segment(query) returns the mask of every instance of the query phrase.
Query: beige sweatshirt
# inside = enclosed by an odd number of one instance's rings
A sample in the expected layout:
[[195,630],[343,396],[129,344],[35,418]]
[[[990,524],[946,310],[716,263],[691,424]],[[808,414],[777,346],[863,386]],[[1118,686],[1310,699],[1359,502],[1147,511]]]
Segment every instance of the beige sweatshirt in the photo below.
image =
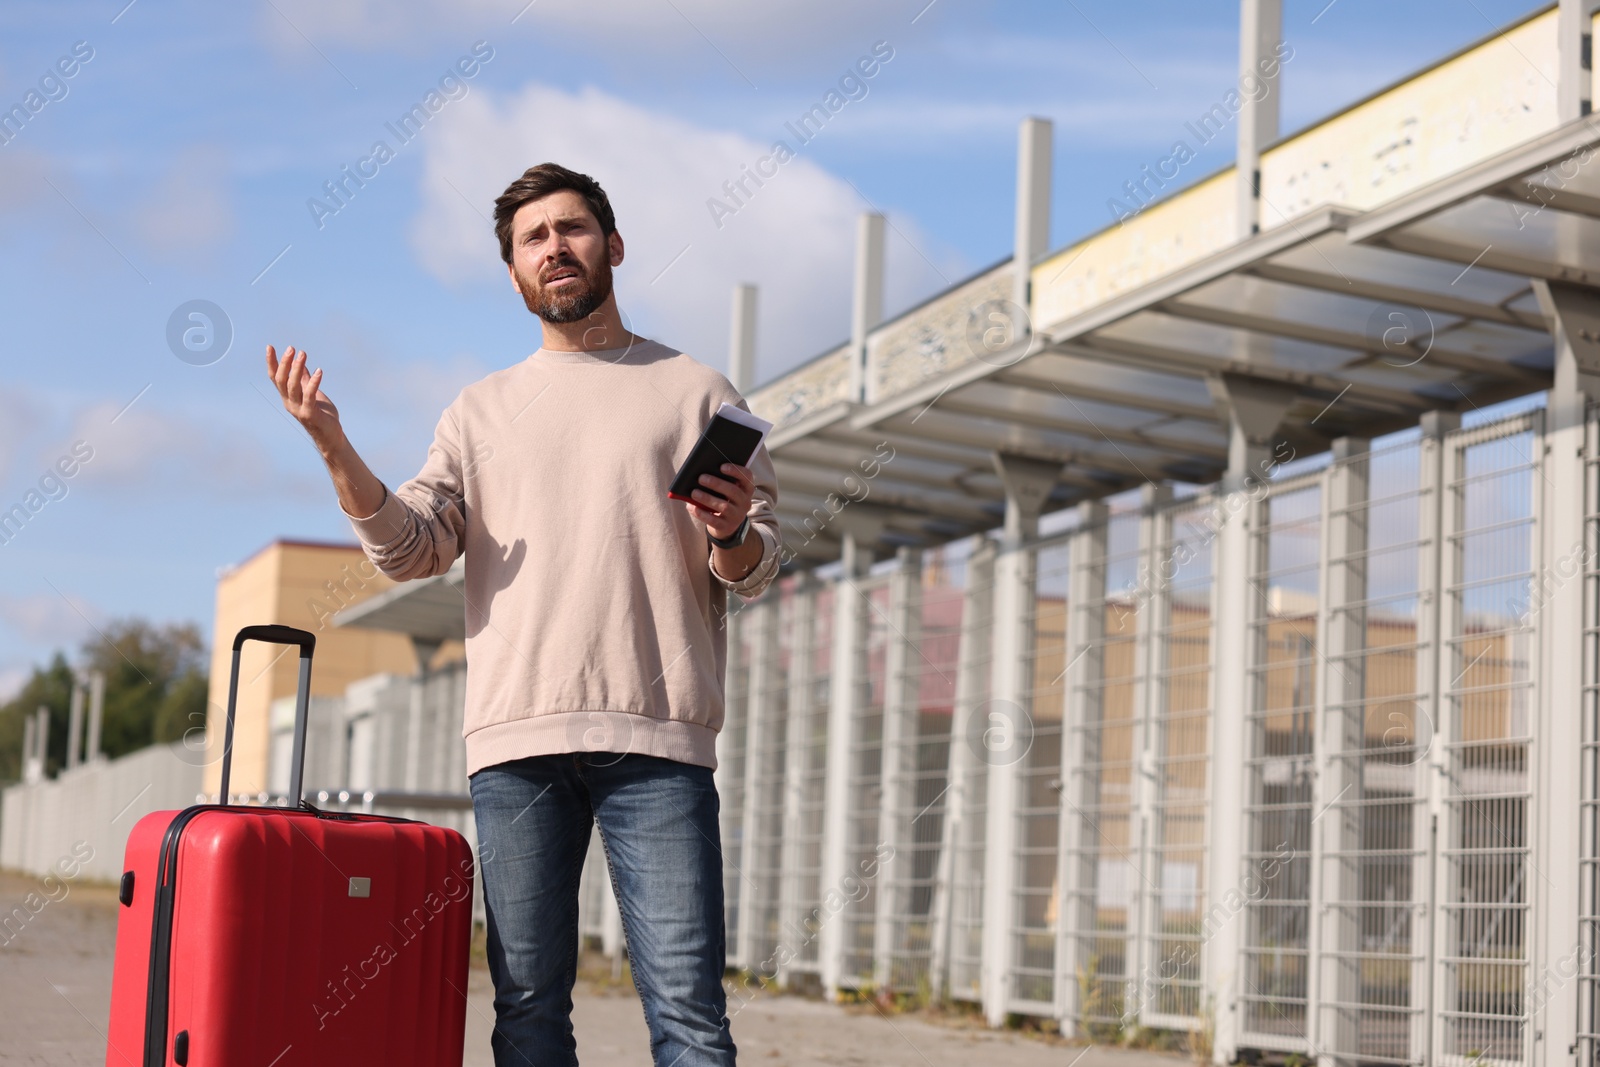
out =
[[639,752],[715,768],[715,737],[723,722],[727,590],[753,600],[772,582],[780,564],[775,469],[764,443],[748,463],[756,484],[747,537],[760,537],[764,554],[746,578],[732,583],[714,571],[705,526],[666,493],[672,477],[721,402],[749,406],[722,374],[667,346],[649,340],[626,349],[582,353],[539,350],[523,361],[465,388],[443,412],[422,471],[391,493],[369,518],[348,517],[369,558],[390,578],[402,580],[442,574],[464,552],[467,679],[463,730],[469,775],[488,765],[534,755],[579,751]]

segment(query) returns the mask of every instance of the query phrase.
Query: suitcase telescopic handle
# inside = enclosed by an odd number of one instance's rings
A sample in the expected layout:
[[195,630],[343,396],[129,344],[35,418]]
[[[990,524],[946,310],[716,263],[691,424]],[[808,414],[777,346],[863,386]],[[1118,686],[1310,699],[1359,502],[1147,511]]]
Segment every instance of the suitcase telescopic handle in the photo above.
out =
[[309,713],[311,664],[316,642],[315,634],[285,625],[268,624],[244,627],[233,640],[231,669],[219,797],[221,803],[228,804],[233,739],[239,683],[242,646],[248,641],[299,646],[299,668],[289,798],[296,807],[301,802],[305,744]]
[[300,646],[303,655],[309,657],[314,650],[316,639],[313,633],[283,625],[270,624],[243,627],[236,636],[233,643],[233,651],[239,651],[245,642],[253,640],[269,643]]

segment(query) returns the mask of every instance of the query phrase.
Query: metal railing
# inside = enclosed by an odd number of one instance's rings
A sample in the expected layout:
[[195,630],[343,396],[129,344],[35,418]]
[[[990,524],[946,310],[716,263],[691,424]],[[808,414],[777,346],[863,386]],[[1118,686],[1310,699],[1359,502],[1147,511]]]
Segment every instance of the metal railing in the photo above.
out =
[[883,788],[884,737],[888,675],[887,660],[891,631],[890,612],[899,612],[901,605],[891,601],[891,585],[884,576],[854,582],[865,605],[863,616],[865,622],[864,639],[857,649],[856,694],[851,723],[847,828],[844,856],[850,884],[828,887],[844,894],[846,900],[838,920],[844,924],[841,984],[864,985],[874,981],[876,946],[876,911],[881,896],[877,879],[863,880],[856,874],[873,855],[880,838],[884,799]]
[[1132,950],[1139,896],[1141,831],[1137,818],[1135,754],[1140,622],[1148,607],[1138,592],[1141,515],[1133,510],[1107,519],[1100,552],[1072,561],[1085,571],[1086,604],[1081,605],[1080,647],[1073,654],[1082,657],[1083,679],[1077,699],[1081,712],[1073,721],[1075,764],[1068,767],[1067,807],[1077,825],[1069,862],[1069,916],[1077,949],[1073,958],[1078,1018],[1091,1024],[1118,1024],[1129,1008],[1129,983],[1135,978]]
[[[1535,413],[1459,431],[1401,434],[1371,450],[1349,442],[1326,468],[1277,480],[1243,514],[1248,570],[1219,574],[1217,494],[1172,501],[1161,490],[1080,511],[1080,526],[1030,545],[1018,678],[1031,743],[1015,764],[993,765],[982,738],[993,725],[994,653],[997,545],[986,538],[920,550],[856,583],[866,597],[851,711],[842,841],[824,841],[828,735],[833,721],[836,582],[819,574],[785,576],[732,622],[729,715],[719,747],[730,960],[789,980],[824,973],[821,944],[837,935],[839,983],[918,992],[1094,1027],[1197,1029],[1234,994],[1239,1005],[1227,1048],[1316,1055],[1333,1064],[1522,1064],[1537,1050],[1534,980],[1560,963],[1532,921],[1546,864],[1575,873],[1579,914],[1563,918],[1591,947],[1581,975],[1550,996],[1578,998],[1582,1047],[1600,1049],[1600,655],[1586,660],[1580,730],[1541,742],[1582,748],[1581,824],[1566,832],[1567,812],[1543,811],[1536,777],[1540,545],[1545,499],[1541,418]],[[384,782],[448,780],[455,757],[414,752],[458,720],[459,678],[414,691],[392,682],[348,718],[350,759]],[[471,798],[439,790],[375,788],[317,793],[314,804],[465,818]],[[823,858],[850,872],[883,842],[895,849],[861,900],[824,916]],[[1249,596],[1244,663],[1219,665],[1217,604],[1243,587]],[[585,871],[586,933],[607,936],[603,861],[592,855]],[[1600,648],[1600,567],[1589,557],[1586,640]],[[1213,708],[1223,669],[1244,672],[1243,707]],[[1243,783],[1243,807],[1218,811],[1211,802],[1223,774]],[[1217,740],[1244,745],[1239,766],[1214,766]],[[1600,429],[1590,426],[1589,482],[1600,477]],[[1600,543],[1600,507],[1589,484],[1588,538]],[[1575,835],[1584,843],[1576,859],[1549,851]],[[1005,857],[990,856],[990,830],[1004,837]],[[408,714],[418,702],[436,705],[420,723]],[[284,803],[258,793],[237,802]]]
[[1247,712],[1245,834],[1239,884],[1259,888],[1244,895],[1244,946],[1240,965],[1241,1041],[1254,1046],[1302,1053],[1310,1051],[1309,1012],[1311,869],[1315,727],[1317,701],[1324,483],[1320,473],[1274,486],[1260,507],[1255,539],[1256,565],[1252,577],[1251,703]]
[[1441,1027],[1438,1063],[1521,1063],[1531,1054],[1531,1039],[1524,993],[1530,973],[1530,879],[1538,877],[1530,856],[1532,783],[1529,774],[1533,692],[1533,630],[1526,617],[1537,552],[1535,518],[1540,483],[1536,416],[1452,434],[1447,453],[1443,574],[1443,746],[1446,781],[1440,850],[1439,956],[1441,971],[1436,1013]]
[[1034,550],[1034,588],[1026,655],[1024,703],[1033,739],[1022,757],[1016,833],[1011,939],[1012,997],[1018,1001],[1046,1005],[1054,1004],[1057,945],[1063,904],[1060,882],[1060,837],[1063,725],[1065,713],[1066,671],[1071,657],[1067,643],[1071,549],[1069,540],[1057,539]]
[[1139,986],[1140,1020],[1145,1026],[1195,1027],[1205,1007],[1203,983],[1205,940],[1201,924],[1207,906],[1206,865],[1209,805],[1212,662],[1213,531],[1208,521],[1212,503],[1210,494],[1166,508],[1161,515],[1155,558],[1149,561],[1152,609],[1152,691],[1148,747],[1153,791],[1148,867],[1151,886]]
[[882,818],[884,840],[893,850],[891,858],[881,866],[878,922],[877,985],[900,992],[932,991],[937,916],[936,896],[940,891],[939,864],[949,790],[953,716],[958,695],[962,630],[968,593],[967,555],[977,542],[970,538],[924,552],[914,579],[915,602],[907,609],[909,655],[902,656],[899,685],[903,705],[884,755],[888,781]]
[[1322,797],[1318,805],[1322,937],[1319,945],[1323,1048],[1344,1063],[1416,1064],[1426,1051],[1429,815],[1427,761],[1433,742],[1433,599],[1427,592],[1437,565],[1437,442],[1414,435],[1407,440],[1338,461],[1329,475],[1336,487],[1329,511],[1327,616]]

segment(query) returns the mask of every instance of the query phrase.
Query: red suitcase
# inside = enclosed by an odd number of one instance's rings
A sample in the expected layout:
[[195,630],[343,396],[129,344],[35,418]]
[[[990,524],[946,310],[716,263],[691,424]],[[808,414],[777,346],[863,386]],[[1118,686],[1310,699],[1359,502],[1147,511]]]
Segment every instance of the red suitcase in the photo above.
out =
[[[454,830],[405,819],[323,811],[302,800],[295,809],[205,804],[150,814],[136,823],[127,842],[122,880],[106,1067],[268,1067],[462,1064],[474,872],[471,845]],[[242,644],[250,639],[300,646],[299,679],[290,796],[301,797],[313,634],[283,626],[256,626],[243,629],[234,641],[221,785],[226,800]]]

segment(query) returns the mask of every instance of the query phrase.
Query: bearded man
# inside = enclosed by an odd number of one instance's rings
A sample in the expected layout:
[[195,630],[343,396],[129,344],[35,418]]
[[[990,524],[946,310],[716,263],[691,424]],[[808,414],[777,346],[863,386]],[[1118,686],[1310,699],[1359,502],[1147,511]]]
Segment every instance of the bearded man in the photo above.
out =
[[772,581],[779,567],[775,469],[763,444],[745,465],[726,464],[684,503],[666,496],[674,473],[722,402],[749,407],[724,376],[682,352],[624,329],[611,282],[625,251],[608,198],[595,179],[550,162],[526,170],[495,202],[494,229],[512,286],[542,325],[542,345],[524,360],[464,388],[442,412],[423,469],[391,493],[358,456],[304,351],[266,349],[268,369],[285,405],[317,444],[345,513],[369,559],[398,582],[443,574],[463,556],[467,672],[463,728],[487,915],[487,948],[498,1016],[491,1041],[497,1067],[576,1065],[571,1014],[579,944],[577,888],[593,826],[598,824],[657,1067],[722,1067],[736,1062],[722,982],[726,957],[715,743],[723,718],[727,594],[755,600]]

